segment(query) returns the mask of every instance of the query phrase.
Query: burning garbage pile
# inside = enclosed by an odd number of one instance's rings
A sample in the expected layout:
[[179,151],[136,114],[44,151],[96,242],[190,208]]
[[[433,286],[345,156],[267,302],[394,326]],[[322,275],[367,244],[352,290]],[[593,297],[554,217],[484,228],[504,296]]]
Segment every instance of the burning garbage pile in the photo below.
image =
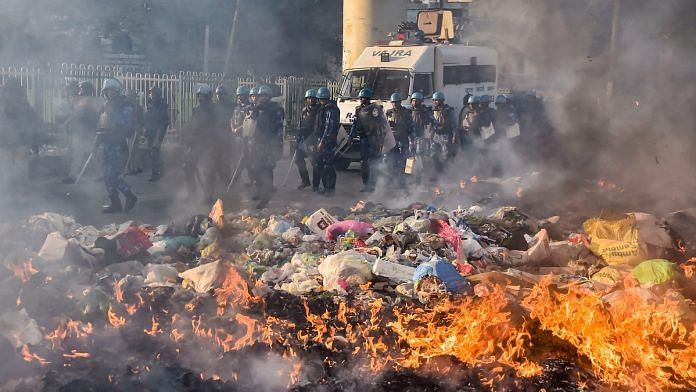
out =
[[692,299],[696,298],[695,212],[687,209],[660,219],[646,213],[604,213],[573,229],[558,216],[538,221],[513,206],[492,210],[476,205],[451,211],[419,203],[402,210],[389,210],[378,204],[360,202],[349,210],[319,210],[307,216],[293,210],[281,215],[225,214],[219,201],[208,215],[186,217],[159,227],[133,222],[99,228],[80,225],[71,218],[49,213],[0,227],[4,267],[0,273],[0,351],[5,359],[0,374],[0,390],[297,390],[534,390],[545,389],[686,390],[696,388],[696,316]]

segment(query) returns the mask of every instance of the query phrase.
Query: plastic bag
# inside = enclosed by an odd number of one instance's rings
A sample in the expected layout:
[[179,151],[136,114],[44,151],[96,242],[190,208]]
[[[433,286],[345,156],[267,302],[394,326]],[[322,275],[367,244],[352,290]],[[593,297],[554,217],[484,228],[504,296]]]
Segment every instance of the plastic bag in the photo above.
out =
[[336,240],[339,236],[343,235],[349,231],[357,233],[358,237],[365,238],[370,236],[374,231],[374,227],[370,223],[352,220],[347,220],[349,221],[344,221],[335,223],[326,228],[326,238],[330,241]]
[[654,285],[669,282],[675,278],[675,265],[670,261],[662,259],[653,259],[651,260],[647,260],[641,263],[633,269],[631,273],[638,281],[642,285]]
[[328,290],[338,291],[343,293],[348,286],[363,284],[372,279],[372,275],[371,266],[368,262],[363,254],[352,250],[349,250],[332,255],[328,257],[319,265],[318,269],[323,279],[323,287]]
[[607,220],[599,218],[590,219],[583,224],[584,230],[591,237],[589,247],[592,252],[606,261],[609,265],[626,264],[636,264],[645,259],[644,251],[641,247],[638,238],[638,232],[635,215],[629,213],[625,218],[617,220]]
[[209,214],[209,217],[214,225],[220,230],[224,229],[224,213],[223,202],[221,199],[217,199],[216,203],[213,206]]
[[472,288],[467,279],[460,274],[454,265],[434,255],[432,259],[418,266],[414,272],[413,278],[415,290],[418,290],[421,282],[424,278],[431,276],[439,278],[444,284],[447,290],[451,293],[455,293],[468,294],[472,293]]

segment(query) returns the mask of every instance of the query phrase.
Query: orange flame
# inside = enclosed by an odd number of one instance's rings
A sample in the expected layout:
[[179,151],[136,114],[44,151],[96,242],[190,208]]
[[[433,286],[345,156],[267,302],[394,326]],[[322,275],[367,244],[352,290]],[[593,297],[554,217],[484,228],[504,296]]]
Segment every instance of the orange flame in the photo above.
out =
[[91,355],[88,353],[78,352],[75,350],[71,350],[71,353],[67,353],[63,354],[64,359],[65,358],[72,359],[83,359],[90,358]]
[[22,265],[18,265],[11,261],[6,265],[9,270],[13,273],[13,275],[23,283],[28,282],[31,278],[31,277],[39,272],[32,264],[32,259],[28,259],[28,260],[22,263]]
[[575,346],[579,353],[589,358],[595,375],[601,380],[613,385],[622,385],[644,390],[661,390],[666,388],[687,389],[696,388],[696,331],[690,330],[681,323],[677,304],[667,301],[662,304],[647,303],[637,295],[628,290],[609,308],[605,306],[598,294],[582,292],[576,287],[571,287],[566,294],[554,292],[549,288],[550,278],[545,278],[522,303],[530,310],[531,316],[539,320],[542,327]]
[[30,362],[35,361],[42,365],[50,364],[51,362],[48,361],[36,354],[31,352],[28,347],[28,345],[24,344],[21,350],[21,351],[23,358],[26,362]]
[[151,336],[155,336],[156,334],[161,332],[161,330],[159,328],[159,324],[153,315],[152,320],[152,326],[150,330],[144,330],[144,334],[145,333]]
[[236,267],[232,266],[226,266],[226,272],[220,287],[214,290],[214,294],[218,306],[217,313],[219,317],[223,315],[228,304],[233,303],[244,306],[257,301],[257,298],[251,294],[247,280],[243,277]]
[[108,320],[111,325],[115,327],[120,327],[124,325],[125,325],[125,321],[126,321],[124,317],[119,316],[115,313],[110,305],[107,313],[108,317]]

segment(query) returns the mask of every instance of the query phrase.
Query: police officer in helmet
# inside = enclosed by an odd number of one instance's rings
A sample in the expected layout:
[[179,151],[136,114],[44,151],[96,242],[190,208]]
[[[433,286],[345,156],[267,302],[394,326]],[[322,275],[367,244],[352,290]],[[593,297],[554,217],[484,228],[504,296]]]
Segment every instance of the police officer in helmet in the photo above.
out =
[[434,120],[432,112],[430,108],[424,104],[424,95],[420,92],[414,92],[411,96],[411,114],[414,130],[414,136],[411,145],[411,151],[414,155],[421,156],[424,154],[428,147],[425,142],[425,138],[427,134],[428,129],[434,125]]
[[394,174],[402,186],[405,185],[404,171],[404,167],[410,150],[409,145],[410,139],[414,138],[414,128],[412,115],[410,110],[402,106],[403,97],[399,92],[391,94],[390,101],[393,107],[386,112],[387,119],[394,135],[396,145],[392,150],[388,152],[390,165],[392,167]]
[[255,123],[253,131],[248,135],[250,160],[249,170],[253,185],[253,198],[259,201],[257,208],[261,209],[267,206],[276,190],[274,184],[273,171],[278,160],[282,154],[284,111],[277,103],[271,101],[272,91],[271,87],[265,85],[258,88],[255,103],[247,117]]
[[[128,150],[127,139],[134,136],[135,130],[135,110],[132,103],[122,94],[122,83],[113,77],[103,80],[102,92],[105,102],[98,124],[96,145],[101,145],[104,171],[104,181],[110,204],[103,208],[103,213],[112,213],[131,210],[137,202],[137,198],[123,178],[123,174],[128,156]],[[125,196],[125,208],[121,203],[119,192]]]
[[[305,106],[302,110],[300,120],[300,125],[297,131],[296,139],[295,164],[297,165],[302,183],[298,187],[298,189],[303,189],[312,185],[307,168],[305,160],[307,157],[313,155],[314,148],[316,144],[316,135],[314,135],[314,130],[316,123],[316,119],[319,106],[317,99],[317,91],[314,89],[310,89],[305,92]],[[314,164],[315,157],[311,158]],[[318,187],[317,183],[314,188]],[[312,136],[315,140],[311,140]]]
[[146,106],[146,111],[144,115],[144,134],[147,143],[151,170],[151,175],[148,181],[153,182],[158,181],[161,175],[161,156],[160,151],[161,145],[170,124],[169,107],[163,98],[161,89],[157,86],[152,86],[148,91]]
[[[317,92],[320,108],[317,114],[316,128],[315,133],[319,139],[316,148],[316,155],[313,184],[314,190],[327,196],[331,196],[335,194],[336,178],[335,159],[337,144],[338,131],[340,127],[340,111],[335,102],[331,100],[331,95],[328,87],[321,87]],[[319,189],[319,182],[323,183],[323,190]]]
[[450,157],[454,155],[454,144],[456,141],[455,132],[456,126],[453,108],[445,103],[445,94],[438,91],[433,94],[433,109],[434,124],[430,150],[433,166],[433,170],[431,180],[435,180],[438,174],[444,170],[445,161]]
[[199,84],[196,89],[198,105],[193,111],[190,121],[185,128],[182,136],[185,145],[189,146],[183,167],[188,191],[190,199],[196,197],[198,185],[202,185],[204,196],[203,202],[209,204],[215,201],[218,182],[226,183],[229,177],[229,166],[224,158],[227,151],[228,131],[220,128],[219,114],[213,101],[213,90],[208,84]]
[[363,88],[359,93],[361,105],[355,108],[354,120],[349,137],[351,139],[357,135],[360,139],[361,173],[363,185],[361,192],[374,192],[376,181],[374,170],[374,166],[382,154],[381,150],[385,132],[384,115],[383,109],[381,105],[371,103],[371,99],[373,94],[369,88]]

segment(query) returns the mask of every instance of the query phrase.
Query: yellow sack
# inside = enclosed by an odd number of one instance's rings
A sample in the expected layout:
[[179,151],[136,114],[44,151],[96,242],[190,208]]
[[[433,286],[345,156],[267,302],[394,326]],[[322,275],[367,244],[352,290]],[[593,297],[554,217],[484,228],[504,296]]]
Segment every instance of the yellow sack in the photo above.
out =
[[638,230],[636,226],[636,218],[634,214],[627,214],[624,219],[614,220],[607,220],[599,218],[588,219],[583,225],[585,231],[590,237],[590,250],[611,265],[624,264],[637,264],[645,259],[645,252],[640,245],[638,238]]

